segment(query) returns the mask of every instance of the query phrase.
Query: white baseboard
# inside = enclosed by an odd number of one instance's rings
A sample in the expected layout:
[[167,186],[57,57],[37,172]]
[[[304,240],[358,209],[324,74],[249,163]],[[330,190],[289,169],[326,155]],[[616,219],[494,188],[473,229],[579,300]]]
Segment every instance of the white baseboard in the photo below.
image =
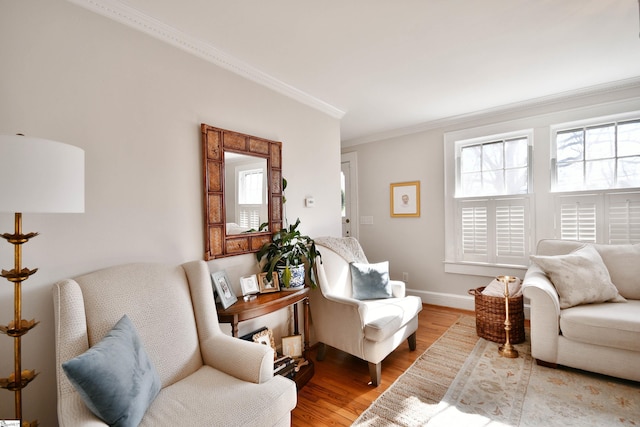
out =
[[[460,309],[472,311],[475,311],[475,300],[473,296],[469,295],[464,296],[462,295],[445,293],[441,293],[411,289],[406,290],[407,295],[414,295],[420,297],[423,303]],[[529,319],[530,315],[530,308],[528,304],[524,304],[524,308],[525,318]]]

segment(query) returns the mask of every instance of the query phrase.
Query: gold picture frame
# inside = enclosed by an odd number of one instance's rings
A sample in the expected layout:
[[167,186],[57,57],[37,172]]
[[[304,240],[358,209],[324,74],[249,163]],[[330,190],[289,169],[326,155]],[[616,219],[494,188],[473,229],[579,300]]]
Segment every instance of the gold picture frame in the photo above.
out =
[[390,211],[391,217],[420,217],[420,181],[413,181],[409,182],[390,183]]
[[278,276],[277,272],[273,271],[271,280],[267,280],[267,273],[263,272],[258,275],[258,280],[260,293],[267,293],[280,291]]

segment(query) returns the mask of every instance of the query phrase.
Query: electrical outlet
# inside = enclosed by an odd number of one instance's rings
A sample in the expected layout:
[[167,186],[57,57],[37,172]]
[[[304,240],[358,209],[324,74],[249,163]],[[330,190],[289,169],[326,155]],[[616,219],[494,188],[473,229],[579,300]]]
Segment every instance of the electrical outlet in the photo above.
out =
[[402,275],[402,280],[403,282],[408,283],[409,279],[409,275],[408,272],[403,272]]

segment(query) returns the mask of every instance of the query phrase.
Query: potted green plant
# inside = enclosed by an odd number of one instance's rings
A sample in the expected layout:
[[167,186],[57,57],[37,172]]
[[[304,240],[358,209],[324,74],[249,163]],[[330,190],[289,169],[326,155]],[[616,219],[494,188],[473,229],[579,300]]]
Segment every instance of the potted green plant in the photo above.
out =
[[267,277],[271,277],[274,271],[278,272],[280,283],[286,289],[298,289],[304,286],[305,270],[305,263],[308,271],[309,284],[314,288],[317,286],[314,275],[314,267],[318,258],[322,256],[316,248],[314,240],[303,234],[297,229],[300,223],[299,218],[295,223],[278,231],[273,234],[271,242],[265,243],[256,254],[257,262],[261,262],[265,259],[262,271],[267,273]]

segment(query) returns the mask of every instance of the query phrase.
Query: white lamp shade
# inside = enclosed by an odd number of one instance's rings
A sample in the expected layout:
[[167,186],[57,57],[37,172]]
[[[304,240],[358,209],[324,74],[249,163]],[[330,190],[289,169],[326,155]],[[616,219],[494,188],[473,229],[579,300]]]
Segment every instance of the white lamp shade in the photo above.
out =
[[77,147],[54,141],[18,135],[0,135],[0,212],[41,213],[61,213],[84,212],[84,151]]

